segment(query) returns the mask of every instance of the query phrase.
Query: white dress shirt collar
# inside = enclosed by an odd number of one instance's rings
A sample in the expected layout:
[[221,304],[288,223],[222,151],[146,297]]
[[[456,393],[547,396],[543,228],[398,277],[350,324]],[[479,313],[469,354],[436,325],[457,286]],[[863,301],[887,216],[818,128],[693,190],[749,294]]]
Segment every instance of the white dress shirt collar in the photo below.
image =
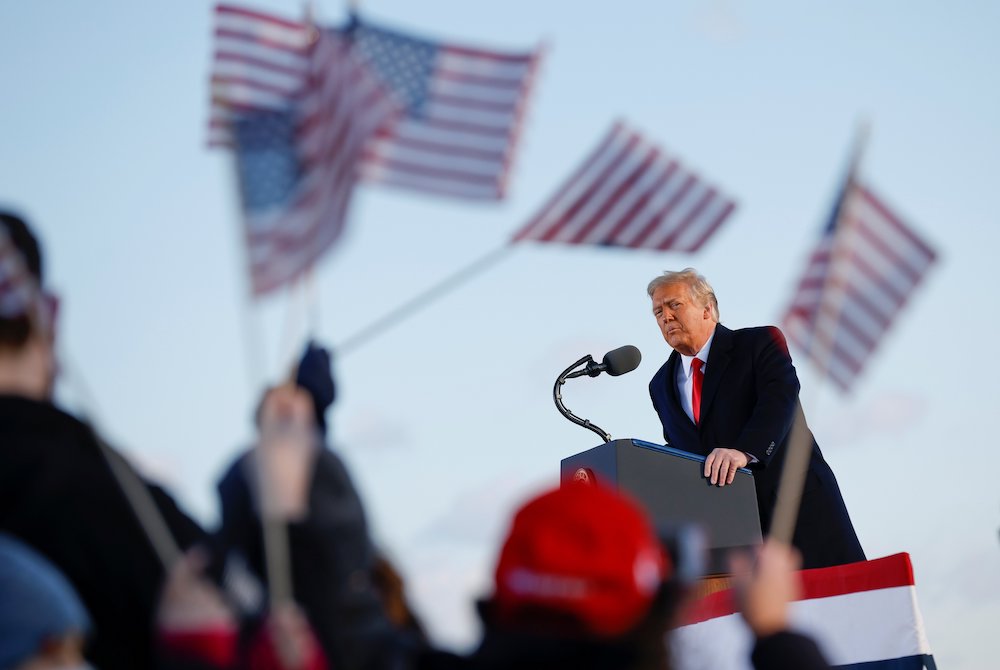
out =
[[712,342],[714,338],[715,331],[714,330],[703,346],[695,356],[688,356],[680,353],[682,363],[679,374],[685,379],[691,376],[691,363],[694,358],[699,358],[702,362],[702,371],[706,371],[708,358]]

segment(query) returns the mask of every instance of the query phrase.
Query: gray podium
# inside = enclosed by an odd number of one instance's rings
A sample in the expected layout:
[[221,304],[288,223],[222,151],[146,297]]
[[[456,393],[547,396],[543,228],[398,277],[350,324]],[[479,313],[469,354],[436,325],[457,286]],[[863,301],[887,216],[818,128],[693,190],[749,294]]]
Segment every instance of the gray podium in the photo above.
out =
[[738,471],[732,484],[724,487],[714,486],[703,476],[705,457],[665,446],[634,439],[618,439],[561,460],[561,479],[564,483],[579,478],[591,478],[602,484],[628,493],[645,507],[655,525],[662,528],[692,522],[701,525],[707,532],[709,573],[717,575],[727,573],[726,554],[730,549],[751,547],[761,543],[761,534],[754,480],[751,472],[743,467]]

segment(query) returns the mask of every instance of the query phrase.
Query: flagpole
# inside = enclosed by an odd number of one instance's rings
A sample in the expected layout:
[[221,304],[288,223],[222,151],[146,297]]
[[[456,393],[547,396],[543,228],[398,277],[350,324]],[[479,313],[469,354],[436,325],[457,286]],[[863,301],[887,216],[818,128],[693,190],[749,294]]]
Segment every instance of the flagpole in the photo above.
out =
[[306,275],[302,275],[287,286],[285,294],[286,303],[282,329],[278,352],[280,369],[283,374],[290,369],[294,369],[294,362],[298,352],[300,336],[303,330],[302,324],[309,318],[307,300]]
[[64,354],[61,358],[62,379],[73,388],[81,405],[80,411],[86,427],[95,441],[114,479],[118,484],[156,556],[165,571],[171,569],[181,555],[181,551],[148,488],[136,471],[130,467],[126,459],[112,448],[100,435],[98,428],[100,421],[96,402],[87,384],[68,356]]
[[[242,326],[248,374],[252,392],[256,393],[257,389],[266,385],[266,376],[264,351],[253,308],[254,295],[251,280],[251,261],[249,247],[249,234],[243,223],[238,227],[244,233],[238,236],[237,247],[242,250],[243,270],[242,274],[243,292],[241,307]],[[266,518],[262,512],[261,519],[269,600],[272,606],[284,604],[292,600],[292,591],[287,528],[282,520]],[[232,164],[238,203],[241,199],[239,192],[239,174],[237,153],[233,152]]]
[[[842,283],[832,281],[836,263],[836,255],[842,252],[842,230],[840,225],[844,217],[844,205],[850,193],[870,131],[868,121],[861,121],[857,131],[845,183],[842,188],[834,225],[833,240],[828,269],[820,294],[821,298],[815,331],[821,338],[819,353],[814,358],[821,373],[825,373],[832,359],[834,340],[832,331],[828,334],[819,327],[821,320],[835,325],[843,309],[845,294]],[[769,536],[786,544],[792,544],[801,498],[812,450],[810,435],[802,412],[797,412],[790,433],[788,450],[782,470]],[[835,288],[833,313],[823,320],[822,298],[831,288]]]
[[307,328],[307,339],[313,339],[319,331],[321,318],[319,289],[315,277],[314,269],[310,267],[305,274],[305,304]]
[[336,351],[341,354],[351,351],[370,341],[392,326],[401,322],[432,302],[454,290],[467,281],[506,258],[514,247],[514,243],[511,241],[490,252],[417,295],[405,303],[372,322],[343,341],[336,347]]

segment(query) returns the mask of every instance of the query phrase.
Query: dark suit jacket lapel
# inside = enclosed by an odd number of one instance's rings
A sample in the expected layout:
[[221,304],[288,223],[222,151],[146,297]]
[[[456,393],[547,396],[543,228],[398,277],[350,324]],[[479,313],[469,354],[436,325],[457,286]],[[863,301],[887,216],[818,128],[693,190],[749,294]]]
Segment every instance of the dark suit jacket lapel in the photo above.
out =
[[675,428],[671,432],[671,446],[694,453],[700,453],[700,442],[698,438],[696,426],[684,411],[681,405],[677,389],[677,381],[678,367],[681,363],[681,356],[676,352],[672,352],[668,361],[665,381],[666,385],[667,409],[671,415],[671,425]]
[[712,403],[721,385],[721,381],[731,358],[731,352],[733,345],[733,332],[719,323],[716,328],[710,351],[703,384],[701,406],[701,417],[707,417]]

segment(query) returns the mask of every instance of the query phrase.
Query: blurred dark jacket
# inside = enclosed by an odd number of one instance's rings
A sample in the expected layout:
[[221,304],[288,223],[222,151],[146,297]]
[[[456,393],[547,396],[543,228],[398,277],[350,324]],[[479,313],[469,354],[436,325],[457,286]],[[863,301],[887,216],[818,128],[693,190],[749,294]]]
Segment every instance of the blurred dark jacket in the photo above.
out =
[[[153,624],[158,594],[164,574],[160,563],[112,473],[90,428],[51,404],[14,396],[0,396],[0,529],[21,539],[52,561],[69,579],[93,618],[94,632],[87,650],[87,658],[100,670],[130,670],[153,667]],[[178,544],[184,549],[200,540],[205,534],[161,488],[147,484],[154,500]]]
[[[341,459],[329,449],[320,447],[309,495],[309,513],[305,520],[288,525],[295,601],[302,606],[333,668],[340,670],[366,670],[370,668],[394,668],[406,663],[415,642],[411,636],[396,629],[386,616],[374,578],[376,556],[361,501]],[[251,487],[253,462],[251,452],[245,452],[227,471],[218,485],[221,504],[222,525],[216,539],[217,552],[240,555],[258,576],[265,577],[262,531]]]
[[787,631],[784,631],[758,639],[753,650],[751,657],[755,670],[830,670],[831,666],[824,657],[813,639],[807,636]]

